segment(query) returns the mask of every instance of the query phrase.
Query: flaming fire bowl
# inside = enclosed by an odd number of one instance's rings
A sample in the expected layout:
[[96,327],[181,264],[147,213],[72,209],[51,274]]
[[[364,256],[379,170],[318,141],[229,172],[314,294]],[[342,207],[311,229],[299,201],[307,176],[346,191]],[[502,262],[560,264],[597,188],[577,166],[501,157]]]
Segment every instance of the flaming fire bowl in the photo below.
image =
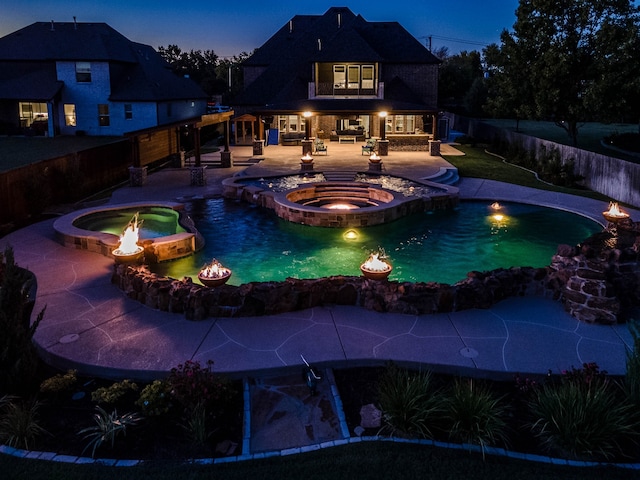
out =
[[361,272],[367,279],[380,281],[381,280],[386,280],[390,274],[393,268],[389,264],[389,268],[386,270],[371,270],[366,268],[363,263],[360,267]]
[[231,276],[231,272],[217,277],[208,277],[201,275],[203,274],[198,274],[198,278],[201,283],[206,286],[211,288],[220,286],[224,284],[228,281]]

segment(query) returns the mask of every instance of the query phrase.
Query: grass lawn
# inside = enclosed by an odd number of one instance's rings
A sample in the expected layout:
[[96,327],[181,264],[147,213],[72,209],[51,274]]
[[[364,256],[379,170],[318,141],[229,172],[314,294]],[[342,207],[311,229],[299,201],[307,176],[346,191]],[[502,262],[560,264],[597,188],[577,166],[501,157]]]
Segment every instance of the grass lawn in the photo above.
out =
[[548,185],[537,180],[532,173],[519,167],[505,163],[499,158],[485,152],[483,148],[466,145],[458,145],[457,149],[465,153],[464,156],[443,156],[446,160],[458,169],[460,177],[481,178],[493,180],[545,190],[567,193],[605,201],[609,201],[608,197],[596,192],[584,189],[577,189]]
[[84,479],[105,480],[114,478],[116,471],[118,480],[138,479],[171,480],[178,478],[200,479],[221,478],[228,480],[275,478],[282,479],[331,480],[404,479],[431,478],[441,480],[476,479],[507,480],[532,480],[536,479],[575,480],[619,480],[632,478],[633,472],[613,467],[579,468],[513,460],[502,457],[487,456],[484,462],[480,454],[409,444],[397,444],[386,442],[366,443],[337,447],[302,454],[217,465],[167,464],[153,464],[134,467],[112,467],[89,465],[74,465],[34,460],[26,460],[0,455],[0,469],[7,474],[4,478],[20,478],[56,480]]
[[61,136],[55,138],[37,137],[0,137],[0,172],[9,170],[36,162],[58,157],[70,153],[80,151],[113,142],[122,140],[121,137]]
[[[604,137],[616,133],[638,133],[638,124],[607,124],[590,122],[582,124],[578,132],[578,147],[585,150],[631,161],[638,162],[638,158],[626,155],[604,147],[601,143]],[[521,120],[517,130],[515,120],[499,119],[482,119],[484,123],[508,130],[570,146],[571,142],[565,130],[551,122],[528,120]]]

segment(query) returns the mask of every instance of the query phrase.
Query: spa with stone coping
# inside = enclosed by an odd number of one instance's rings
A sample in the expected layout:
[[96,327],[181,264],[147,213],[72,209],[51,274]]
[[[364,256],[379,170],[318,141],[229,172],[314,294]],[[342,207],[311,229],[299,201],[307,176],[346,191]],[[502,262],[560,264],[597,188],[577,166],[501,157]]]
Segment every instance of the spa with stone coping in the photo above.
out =
[[410,214],[432,210],[453,208],[459,204],[458,190],[443,185],[429,184],[435,190],[428,195],[407,195],[376,185],[358,181],[348,182],[332,182],[328,181],[304,183],[297,187],[283,192],[276,192],[259,186],[243,184],[239,179],[233,178],[224,181],[224,197],[237,199],[273,210],[281,218],[296,223],[321,227],[364,227],[391,222]]
[[[144,249],[145,263],[154,263],[167,261],[190,256],[204,246],[204,240],[196,228],[192,220],[183,210],[184,206],[180,203],[166,202],[140,202],[88,208],[76,211],[61,217],[54,222],[54,228],[57,240],[63,245],[67,247],[99,253],[107,257],[114,258],[113,252],[118,246],[120,240],[119,235],[83,228],[88,219],[93,216],[99,217],[126,211],[139,211],[144,218],[144,212],[151,212],[157,216],[162,216],[164,233],[152,238],[142,239],[138,242]],[[122,226],[122,230],[127,226],[125,221]]]

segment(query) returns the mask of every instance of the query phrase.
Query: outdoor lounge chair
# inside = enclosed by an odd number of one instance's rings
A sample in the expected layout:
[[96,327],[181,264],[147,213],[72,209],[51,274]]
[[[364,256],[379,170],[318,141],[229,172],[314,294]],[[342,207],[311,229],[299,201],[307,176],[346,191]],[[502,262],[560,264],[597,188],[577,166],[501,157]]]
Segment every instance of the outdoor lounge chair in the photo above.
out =
[[322,139],[316,139],[314,143],[314,154],[322,154],[327,155],[327,148]]
[[366,155],[364,154],[371,155],[375,150],[376,144],[376,140],[374,139],[371,139],[367,140],[366,144],[362,146],[362,155]]

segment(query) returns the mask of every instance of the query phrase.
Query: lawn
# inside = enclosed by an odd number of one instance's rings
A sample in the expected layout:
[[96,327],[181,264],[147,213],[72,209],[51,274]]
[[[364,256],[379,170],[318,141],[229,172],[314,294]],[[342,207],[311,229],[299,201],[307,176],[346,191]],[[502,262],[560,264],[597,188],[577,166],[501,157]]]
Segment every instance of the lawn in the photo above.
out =
[[[622,124],[614,123],[608,124],[592,122],[581,124],[578,134],[578,147],[585,150],[636,162],[637,158],[619,153],[602,145],[603,138],[612,134],[633,133],[638,133],[638,124]],[[508,130],[566,145],[571,145],[571,141],[564,129],[551,122],[528,120],[521,120],[516,130],[516,120],[502,119],[482,119],[484,123]]]
[[549,185],[537,180],[534,174],[520,167],[506,163],[499,157],[486,153],[484,148],[466,145],[458,145],[457,149],[465,153],[464,156],[443,156],[447,161],[457,168],[460,177],[489,179],[523,186],[581,196],[606,201],[610,200],[603,195],[590,190],[569,188]]
[[216,465],[199,465],[179,463],[158,463],[133,467],[112,467],[89,465],[74,465],[22,459],[0,455],[0,469],[5,472],[13,472],[6,479],[20,478],[56,480],[83,479],[105,480],[113,478],[116,473],[119,480],[137,479],[173,480],[177,478],[187,478],[194,480],[209,478],[223,478],[227,480],[252,478],[257,479],[268,478],[318,480],[387,479],[432,478],[442,480],[474,479],[509,480],[516,478],[520,480],[548,479],[563,480],[600,480],[604,478],[611,480],[631,479],[632,472],[614,467],[580,468],[521,461],[499,457],[487,456],[484,462],[480,454],[409,444],[382,442],[368,442],[359,444],[330,448],[303,454]]

